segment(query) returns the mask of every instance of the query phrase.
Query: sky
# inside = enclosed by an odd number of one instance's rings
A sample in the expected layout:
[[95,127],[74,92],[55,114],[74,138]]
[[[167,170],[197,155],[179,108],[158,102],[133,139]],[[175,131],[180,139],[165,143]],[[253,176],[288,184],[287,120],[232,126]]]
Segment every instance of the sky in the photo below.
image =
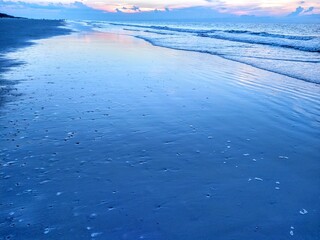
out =
[[120,9],[124,7],[129,8],[136,6],[143,10],[147,10],[171,8],[182,8],[200,6],[204,6],[208,7],[224,12],[238,14],[270,15],[281,15],[289,13],[295,10],[298,6],[303,5],[304,8],[308,8],[312,7],[319,10],[320,8],[320,1],[318,0],[300,1],[302,0],[128,0],[124,1],[114,0],[102,0],[98,1],[92,0],[88,1],[83,1],[86,5],[110,11],[114,11],[116,8]]
[[188,18],[208,18],[236,18],[240,16],[249,16],[273,18],[289,17],[293,18],[300,17],[305,17],[320,20],[320,0],[75,0],[0,0],[0,12],[16,15],[29,17],[32,16],[36,18],[58,18],[83,19],[126,18],[155,18],[181,18],[184,16]]

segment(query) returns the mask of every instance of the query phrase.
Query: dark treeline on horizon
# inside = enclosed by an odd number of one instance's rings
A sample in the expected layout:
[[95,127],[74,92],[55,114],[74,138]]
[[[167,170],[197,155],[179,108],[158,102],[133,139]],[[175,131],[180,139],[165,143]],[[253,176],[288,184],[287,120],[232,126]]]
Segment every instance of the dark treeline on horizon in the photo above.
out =
[[0,18],[17,18],[15,17],[7,14],[1,13],[0,13]]

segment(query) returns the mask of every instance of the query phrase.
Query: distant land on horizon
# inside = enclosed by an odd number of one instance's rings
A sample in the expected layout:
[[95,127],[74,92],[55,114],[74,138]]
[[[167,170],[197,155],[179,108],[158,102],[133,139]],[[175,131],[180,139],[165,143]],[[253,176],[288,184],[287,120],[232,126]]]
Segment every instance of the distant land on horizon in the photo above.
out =
[[7,14],[1,13],[0,14],[0,18],[17,18],[19,17],[15,17]]

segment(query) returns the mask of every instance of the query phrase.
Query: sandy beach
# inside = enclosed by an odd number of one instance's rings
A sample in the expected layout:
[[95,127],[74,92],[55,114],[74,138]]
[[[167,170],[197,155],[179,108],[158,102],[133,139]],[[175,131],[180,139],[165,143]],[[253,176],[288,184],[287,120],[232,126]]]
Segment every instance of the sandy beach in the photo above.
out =
[[38,40],[32,45],[2,55],[3,64],[13,60],[22,64],[1,71],[2,90],[14,82],[14,87],[2,92],[0,110],[1,141],[0,164],[0,239],[138,239],[194,240],[216,239],[256,239],[297,239],[312,240],[319,239],[320,197],[320,138],[320,88],[318,84],[303,81],[263,70],[208,54],[175,50],[153,46],[146,41],[129,36],[91,31],[84,31]]

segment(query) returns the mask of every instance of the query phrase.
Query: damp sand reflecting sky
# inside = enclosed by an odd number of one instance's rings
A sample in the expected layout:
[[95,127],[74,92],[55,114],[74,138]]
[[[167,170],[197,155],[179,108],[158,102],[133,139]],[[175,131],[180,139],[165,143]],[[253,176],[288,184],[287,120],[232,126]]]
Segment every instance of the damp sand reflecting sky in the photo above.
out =
[[37,45],[9,54],[13,58],[17,58],[26,63],[4,74],[5,79],[21,81],[12,92],[20,94],[1,108],[1,130],[0,209],[0,237],[16,239],[206,239],[211,236],[217,239],[317,239],[319,231],[319,156],[319,86],[268,72],[205,54],[178,51],[155,47],[132,37],[93,32],[85,34],[81,33],[39,41]]

